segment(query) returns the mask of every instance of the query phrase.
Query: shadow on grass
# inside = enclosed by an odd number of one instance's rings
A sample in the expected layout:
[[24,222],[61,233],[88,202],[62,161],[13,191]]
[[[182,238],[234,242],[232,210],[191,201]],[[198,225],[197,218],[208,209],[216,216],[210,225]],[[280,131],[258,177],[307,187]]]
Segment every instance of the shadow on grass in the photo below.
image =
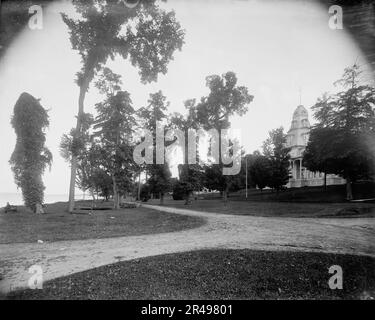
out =
[[[275,251],[233,250],[203,250],[190,252],[155,256],[118,263],[93,269],[57,279],[45,283],[42,290],[26,290],[9,293],[7,299],[372,299],[375,295],[375,259],[367,257],[318,253]],[[343,289],[331,290],[327,284],[331,275],[328,270],[331,265],[340,265],[343,271]]]

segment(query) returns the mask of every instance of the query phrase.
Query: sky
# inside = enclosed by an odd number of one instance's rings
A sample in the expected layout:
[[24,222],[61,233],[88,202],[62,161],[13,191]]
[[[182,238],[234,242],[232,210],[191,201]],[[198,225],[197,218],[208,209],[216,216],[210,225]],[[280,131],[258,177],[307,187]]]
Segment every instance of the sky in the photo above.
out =
[[[164,9],[175,11],[177,19],[186,31],[185,44],[180,52],[176,52],[166,75],[160,75],[156,83],[145,85],[141,83],[136,69],[120,58],[108,62],[107,66],[122,76],[124,90],[130,92],[135,109],[146,106],[149,94],[161,90],[170,102],[170,112],[186,113],[182,102],[191,98],[199,99],[208,93],[204,79],[209,75],[235,71],[239,85],[245,85],[254,97],[245,116],[231,118],[232,128],[241,129],[242,143],[247,153],[259,149],[271,129],[282,126],[288,131],[294,109],[301,103],[309,110],[323,92],[334,92],[333,82],[340,78],[345,67],[358,62],[367,73],[367,63],[355,42],[345,30],[333,30],[328,27],[329,14],[327,9],[310,1],[239,0],[170,0],[166,3],[159,3]],[[43,29],[34,31],[26,27],[13,43],[0,63],[0,135],[2,139],[0,157],[0,192],[18,192],[8,161],[14,149],[16,137],[10,123],[13,108],[20,94],[26,92],[41,100],[42,106],[49,110],[50,126],[46,133],[47,137],[46,145],[54,155],[52,170],[46,172],[43,179],[46,186],[45,194],[67,194],[70,174],[69,164],[64,161],[59,152],[61,136],[75,126],[75,118],[78,108],[78,88],[74,81],[76,72],[80,71],[80,58],[77,52],[72,50],[67,29],[60,16],[60,12],[74,13],[74,9],[69,1],[56,1],[43,11]],[[94,104],[103,99],[94,88],[90,88],[85,103],[85,111],[94,113]],[[310,111],[310,122],[314,122]]]

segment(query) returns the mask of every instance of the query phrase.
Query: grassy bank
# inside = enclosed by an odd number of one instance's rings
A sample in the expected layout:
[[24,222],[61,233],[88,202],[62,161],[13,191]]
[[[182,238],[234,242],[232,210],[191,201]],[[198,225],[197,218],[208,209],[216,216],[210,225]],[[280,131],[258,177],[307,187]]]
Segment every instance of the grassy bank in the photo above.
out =
[[[221,199],[217,198],[193,200],[190,205],[185,205],[183,200],[174,200],[167,198],[164,205],[177,208],[211,212],[220,214],[241,215],[261,216],[268,217],[375,217],[375,204],[371,203],[354,204],[352,203],[310,203],[290,202],[258,201],[231,199],[225,206]],[[159,200],[155,199],[147,202],[147,204],[152,204],[159,205]]]
[[[252,189],[248,190],[248,199],[255,201],[283,201],[292,202],[333,203],[347,202],[346,197],[346,185],[329,185],[325,190],[324,186],[308,187],[284,189],[278,193],[266,189],[261,192],[260,190]],[[369,182],[360,182],[352,185],[354,199],[364,199],[375,198],[375,183]],[[231,199],[245,199],[245,190],[241,190],[240,192],[231,193]]]
[[151,234],[169,232],[198,227],[205,223],[201,218],[170,214],[144,208],[130,208],[118,210],[96,210],[89,216],[89,211],[79,214],[70,214],[66,212],[66,203],[61,202],[53,204],[47,205],[45,210],[47,214],[41,215],[34,214],[23,207],[19,207],[18,213],[0,213],[0,243],[11,243],[34,242],[38,240],[49,241],[71,240],[128,236]]
[[[14,299],[203,299],[368,299],[375,296],[375,258],[317,253],[291,252],[276,252],[245,250],[205,250],[151,257],[113,264],[64,277],[45,283],[42,290],[26,290],[11,293],[7,298]],[[343,290],[331,290],[328,285],[328,280],[332,275],[328,273],[328,268],[333,265],[340,265],[343,271]]]

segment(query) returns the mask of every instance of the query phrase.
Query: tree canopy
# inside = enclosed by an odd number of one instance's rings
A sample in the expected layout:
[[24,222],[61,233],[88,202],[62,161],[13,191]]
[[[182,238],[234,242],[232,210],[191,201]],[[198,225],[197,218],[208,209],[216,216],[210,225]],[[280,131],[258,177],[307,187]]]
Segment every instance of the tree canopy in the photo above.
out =
[[222,169],[224,165],[222,161],[221,138],[222,130],[230,128],[230,116],[237,115],[244,115],[248,110],[247,105],[253,100],[253,96],[248,93],[248,88],[244,86],[237,86],[237,75],[233,72],[227,72],[221,76],[217,75],[211,75],[206,78],[206,85],[210,91],[208,96],[202,97],[199,103],[195,106],[191,106],[196,115],[195,119],[202,128],[206,130],[215,129],[219,134],[219,163],[205,166],[205,186],[210,189],[220,190],[223,194],[224,201],[226,201],[229,184],[228,177],[222,174]]
[[286,142],[286,135],[284,132],[282,127],[270,131],[267,140],[263,144],[263,152],[264,156],[268,159],[268,164],[270,172],[268,179],[268,186],[277,190],[278,191],[284,186],[285,186],[289,179],[289,160],[290,158],[289,153],[290,149],[285,146]]
[[356,64],[345,69],[342,78],[334,83],[342,90],[334,94],[324,94],[312,108],[317,122],[310,132],[310,138],[304,154],[304,164],[310,170],[336,174],[346,179],[347,183],[347,200],[353,199],[351,184],[360,179],[368,179],[373,177],[374,173],[375,156],[371,141],[375,141],[375,88],[361,82],[361,70]]
[[[146,107],[143,107],[138,110],[138,115],[140,119],[142,127],[150,131],[152,135],[153,163],[146,165],[146,172],[148,177],[147,181],[148,185],[148,191],[156,196],[160,197],[160,202],[163,204],[164,194],[172,188],[171,179],[171,174],[167,160],[162,164],[156,164],[156,138],[157,122],[167,122],[167,109],[169,105],[167,98],[163,95],[162,90],[151,94]],[[165,149],[163,153],[163,158],[165,158]],[[164,141],[164,135],[163,136],[163,143]],[[163,133],[165,134],[165,129]]]
[[[173,58],[174,51],[181,49],[184,41],[184,32],[176,19],[173,11],[169,12],[162,9],[157,5],[155,0],[143,0],[133,8],[129,8],[123,0],[73,0],[76,11],[81,17],[74,19],[63,13],[62,17],[69,29],[70,39],[73,49],[78,51],[81,57],[82,66],[77,75],[76,81],[80,89],[78,104],[78,112],[76,129],[74,133],[73,139],[80,135],[82,118],[84,114],[84,104],[85,96],[94,77],[105,65],[108,59],[113,59],[117,56],[127,59],[138,69],[141,80],[144,83],[155,81],[159,73],[165,74],[167,70],[167,65]],[[71,160],[71,178],[69,192],[69,211],[72,212],[74,208],[74,195],[77,164],[78,158],[73,154]]]

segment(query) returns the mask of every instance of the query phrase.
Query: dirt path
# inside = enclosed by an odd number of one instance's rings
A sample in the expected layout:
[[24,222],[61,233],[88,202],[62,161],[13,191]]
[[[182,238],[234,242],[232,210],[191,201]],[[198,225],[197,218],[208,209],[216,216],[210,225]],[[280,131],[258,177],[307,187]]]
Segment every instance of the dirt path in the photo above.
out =
[[355,218],[325,219],[303,218],[276,218],[226,215],[163,207],[144,205],[146,207],[157,210],[200,216],[207,219],[207,223],[201,227],[184,231],[160,234],[114,238],[51,242],[52,243],[0,244],[0,273],[3,278],[0,282],[0,292],[4,293],[17,288],[28,286],[28,279],[32,276],[28,272],[30,266],[39,265],[43,268],[43,281],[108,264],[131,259],[162,254],[209,248],[248,248],[252,249],[313,251],[364,255],[375,256],[375,218]]

